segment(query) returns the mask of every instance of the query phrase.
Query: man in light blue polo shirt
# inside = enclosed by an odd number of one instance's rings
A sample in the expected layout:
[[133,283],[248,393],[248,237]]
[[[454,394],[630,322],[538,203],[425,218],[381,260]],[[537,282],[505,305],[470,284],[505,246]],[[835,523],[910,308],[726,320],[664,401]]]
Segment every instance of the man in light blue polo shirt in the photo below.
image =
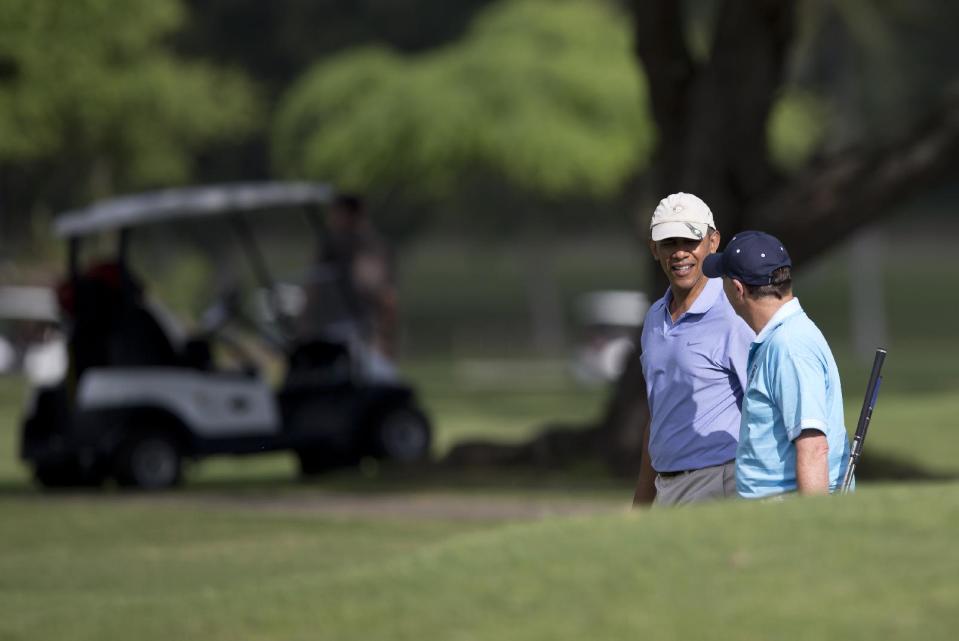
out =
[[693,194],[677,193],[661,200],[651,219],[650,250],[670,281],[664,296],[650,307],[645,319],[641,337],[641,360],[651,415],[643,436],[644,446],[634,504],[676,505],[735,496],[735,455],[740,422],[740,410],[746,379],[746,355],[755,333],[738,317],[723,294],[721,279],[710,280],[702,274],[702,261],[719,247],[720,237],[708,206]]
[[757,334],[749,350],[748,376],[736,462],[737,492],[745,498],[764,498],[795,491],[804,494],[823,494],[837,490],[848,462],[849,448],[844,421],[841,386],[837,366],[826,340],[792,293],[790,257],[781,242],[769,234],[747,230],[733,237],[723,253],[709,255],[704,264],[704,273],[711,277],[724,277],[724,289],[734,309]]

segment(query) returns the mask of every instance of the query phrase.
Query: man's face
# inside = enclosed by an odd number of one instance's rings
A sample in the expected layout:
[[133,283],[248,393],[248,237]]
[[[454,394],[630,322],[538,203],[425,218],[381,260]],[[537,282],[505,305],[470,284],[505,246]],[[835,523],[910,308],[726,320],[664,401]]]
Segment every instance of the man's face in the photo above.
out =
[[654,258],[660,265],[667,277],[671,286],[684,290],[690,290],[704,277],[702,270],[702,262],[706,256],[717,251],[720,241],[720,236],[718,232],[708,233],[704,239],[698,240],[675,237],[657,241],[650,241],[650,249]]

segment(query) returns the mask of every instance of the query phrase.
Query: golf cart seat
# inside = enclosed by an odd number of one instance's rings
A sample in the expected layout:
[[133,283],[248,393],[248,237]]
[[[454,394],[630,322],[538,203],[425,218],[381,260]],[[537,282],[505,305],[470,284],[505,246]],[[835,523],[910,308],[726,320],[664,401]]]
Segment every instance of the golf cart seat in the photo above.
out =
[[134,304],[127,308],[118,320],[114,334],[110,342],[110,364],[117,366],[145,366],[174,367],[182,364],[182,359],[163,329],[149,311],[142,306]]
[[201,337],[194,337],[189,339],[184,343],[180,359],[182,365],[189,368],[204,371],[208,371],[212,370],[213,360],[210,343],[208,339]]
[[115,366],[178,366],[182,364],[182,358],[164,329],[144,302],[140,284],[132,275],[123,273],[115,263],[103,263],[95,266],[75,281],[65,283],[57,290],[64,314],[73,318],[74,348],[78,374],[90,367]]

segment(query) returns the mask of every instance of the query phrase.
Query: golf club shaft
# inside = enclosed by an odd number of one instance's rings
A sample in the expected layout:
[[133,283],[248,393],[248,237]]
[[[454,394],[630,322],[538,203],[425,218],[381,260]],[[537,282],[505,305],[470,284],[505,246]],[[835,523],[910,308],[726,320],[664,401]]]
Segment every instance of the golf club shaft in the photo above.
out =
[[878,394],[882,378],[881,371],[887,352],[884,348],[878,348],[876,353],[854,439],[850,451],[849,462],[841,486],[841,493],[846,493],[850,487],[856,467],[861,456],[864,442]]

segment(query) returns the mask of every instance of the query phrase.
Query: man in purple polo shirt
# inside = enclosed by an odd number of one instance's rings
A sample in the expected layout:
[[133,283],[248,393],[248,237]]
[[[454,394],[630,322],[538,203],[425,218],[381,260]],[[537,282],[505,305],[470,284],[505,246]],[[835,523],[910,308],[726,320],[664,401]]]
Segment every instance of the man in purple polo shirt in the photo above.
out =
[[676,505],[736,496],[735,463],[748,350],[756,335],[734,311],[724,294],[722,280],[706,278],[701,267],[706,256],[717,251],[721,240],[708,205],[692,194],[676,193],[663,199],[653,213],[650,226],[650,251],[666,275],[670,285],[663,297],[651,306],[645,318],[641,339],[641,359],[649,403],[650,419],[643,437],[644,446],[634,505]]

